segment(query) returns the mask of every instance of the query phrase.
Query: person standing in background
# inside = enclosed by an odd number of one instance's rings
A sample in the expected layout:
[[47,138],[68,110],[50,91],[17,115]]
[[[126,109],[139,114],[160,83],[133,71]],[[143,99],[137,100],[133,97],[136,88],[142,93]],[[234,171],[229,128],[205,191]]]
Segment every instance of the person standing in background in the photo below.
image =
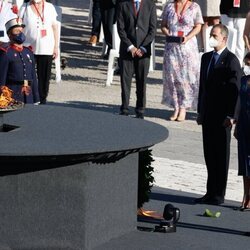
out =
[[110,50],[112,49],[112,41],[113,25],[116,21],[116,0],[100,0],[101,19],[103,27],[104,37],[105,42],[107,46],[107,51],[105,55],[104,54],[104,59],[108,59]]
[[204,53],[201,60],[200,83],[198,105],[198,114],[197,121],[198,125],[202,125],[203,148],[207,171],[207,177],[206,194],[202,197],[194,200],[195,203],[201,203],[218,205],[224,203],[227,182],[230,154],[231,129],[234,121],[235,108],[238,96],[238,91],[242,74],[242,70],[238,59],[235,54],[229,51],[226,47],[228,35],[228,30],[226,26],[221,24],[213,25],[210,35],[209,45],[215,49],[210,52]]
[[101,27],[101,13],[100,4],[100,0],[93,0],[92,13],[92,23],[91,36],[88,43],[92,45],[92,46],[96,46],[97,42],[98,44],[99,38]]
[[36,62],[38,81],[40,100],[40,104],[46,104],[49,88],[50,78],[51,76],[52,60],[57,57],[59,51],[58,48],[58,33],[57,14],[54,6],[50,3],[48,3],[44,0],[32,0],[28,3],[24,3],[20,9],[19,16],[23,21],[26,26],[24,33],[26,36],[25,46],[31,46],[34,52]]
[[131,86],[133,74],[135,73],[136,83],[136,98],[137,96],[135,111],[137,118],[143,119],[146,105],[146,81],[149,69],[151,50],[151,44],[155,38],[157,25],[156,5],[154,1],[150,0],[140,0],[142,1],[134,0],[135,1],[127,0],[123,0],[117,2],[117,23],[118,33],[121,39],[119,52],[120,56],[121,91],[122,104],[120,108],[120,115],[129,115],[129,106]]
[[250,8],[250,1],[248,0],[221,0],[220,7],[221,19],[221,23],[229,27],[237,29],[236,46],[235,54],[237,57],[242,65],[243,61],[245,53],[245,46],[243,38],[243,34],[246,20],[247,13],[249,12]]
[[250,10],[247,15],[244,29],[244,38],[245,46],[248,52],[250,52]]
[[212,26],[220,23],[220,0],[195,0],[199,5],[200,6],[204,22],[204,23],[202,26],[201,35],[200,46],[200,50],[203,51],[204,51],[205,45],[204,43],[206,35],[206,31],[209,26]]
[[0,0],[0,46],[3,43],[9,42],[9,39],[6,31],[5,24],[5,23],[11,19],[12,19],[18,16],[12,11],[12,5],[9,3],[3,0]]
[[[186,116],[186,109],[196,109],[197,105],[199,78],[199,65],[200,59],[196,35],[200,32],[203,21],[202,14],[199,6],[197,3],[186,0],[176,0],[173,2],[167,3],[162,14],[161,30],[166,37],[165,49],[163,59],[163,88],[162,103],[175,109],[170,119],[172,121],[184,121]],[[179,43],[167,40],[172,36],[182,37],[183,41]]]

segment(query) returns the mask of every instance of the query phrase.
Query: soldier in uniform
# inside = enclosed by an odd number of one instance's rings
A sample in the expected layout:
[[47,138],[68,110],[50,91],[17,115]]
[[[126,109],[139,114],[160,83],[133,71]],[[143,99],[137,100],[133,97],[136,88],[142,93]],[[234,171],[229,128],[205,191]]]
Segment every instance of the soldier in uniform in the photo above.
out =
[[5,85],[13,91],[13,98],[18,101],[21,101],[25,103],[35,103],[39,102],[38,86],[35,68],[35,64],[33,52],[30,48],[23,46],[23,42],[25,41],[25,36],[23,33],[23,29],[25,25],[22,24],[20,19],[14,18],[9,21],[5,24],[7,33],[10,40],[10,42],[5,44],[4,46],[0,47],[0,86]]

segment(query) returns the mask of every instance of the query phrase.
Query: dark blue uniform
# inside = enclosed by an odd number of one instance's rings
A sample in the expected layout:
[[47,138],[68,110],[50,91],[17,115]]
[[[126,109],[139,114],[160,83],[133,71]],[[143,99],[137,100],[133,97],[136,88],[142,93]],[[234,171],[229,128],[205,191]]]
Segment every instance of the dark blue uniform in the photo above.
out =
[[[0,86],[4,85],[13,90],[13,98],[18,101],[21,101],[25,103],[34,103],[39,102],[38,86],[35,68],[35,64],[34,57],[33,53],[30,48],[24,47],[21,49],[14,45],[8,44],[3,45],[5,46],[0,47]],[[27,82],[29,86],[29,94],[26,94],[22,91]]]

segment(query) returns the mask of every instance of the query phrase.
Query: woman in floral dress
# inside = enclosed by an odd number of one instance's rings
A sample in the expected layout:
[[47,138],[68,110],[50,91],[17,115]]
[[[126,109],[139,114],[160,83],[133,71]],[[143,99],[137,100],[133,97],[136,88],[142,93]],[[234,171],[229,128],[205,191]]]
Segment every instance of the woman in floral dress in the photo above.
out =
[[200,60],[196,35],[200,32],[203,20],[199,4],[186,0],[177,0],[170,2],[165,6],[162,16],[161,31],[167,36],[183,36],[183,43],[169,42],[166,40],[163,63],[163,92],[162,103],[166,105],[174,108],[174,112],[170,119],[171,120],[183,121],[185,118],[187,109],[196,109],[199,84],[199,80]]

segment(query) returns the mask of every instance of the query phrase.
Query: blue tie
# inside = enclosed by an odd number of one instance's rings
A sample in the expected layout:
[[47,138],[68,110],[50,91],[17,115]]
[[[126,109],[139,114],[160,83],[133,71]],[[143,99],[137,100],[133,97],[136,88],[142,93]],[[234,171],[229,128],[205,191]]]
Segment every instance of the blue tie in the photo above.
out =
[[219,56],[220,55],[216,52],[214,52],[212,58],[212,59],[209,66],[208,72],[208,76],[213,72],[214,68],[215,65]]
[[140,7],[140,3],[139,0],[136,0],[135,3],[136,11],[138,12]]

